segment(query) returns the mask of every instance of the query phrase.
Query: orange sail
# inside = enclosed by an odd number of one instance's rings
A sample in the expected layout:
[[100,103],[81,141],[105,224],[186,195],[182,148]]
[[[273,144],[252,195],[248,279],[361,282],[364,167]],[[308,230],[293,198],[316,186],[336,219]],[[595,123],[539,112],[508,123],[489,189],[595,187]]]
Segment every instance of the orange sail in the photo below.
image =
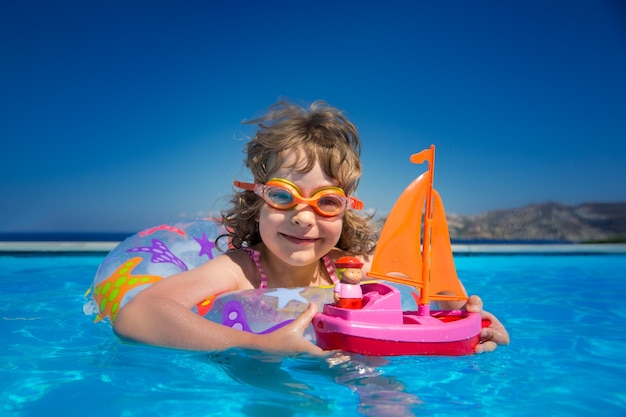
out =
[[455,268],[453,255],[445,212],[442,200],[439,194],[434,190],[434,210],[432,220],[432,231],[430,280],[428,288],[429,296],[432,300],[463,300],[467,299],[464,289],[459,279]]
[[422,288],[424,284],[422,277],[422,263],[420,246],[420,241],[422,222],[422,215],[426,194],[426,175],[425,173],[411,183],[399,197],[386,220],[377,244],[369,276]]
[[[398,198],[386,221],[377,244],[369,276],[420,288],[420,304],[425,304],[431,300],[462,300],[467,298],[456,273],[444,207],[440,196],[432,187],[432,169],[434,154],[434,147],[413,156],[410,161],[418,163],[429,160],[429,170],[411,183]],[[425,245],[421,244],[422,231],[424,231]],[[429,194],[432,199],[429,208],[428,199]]]

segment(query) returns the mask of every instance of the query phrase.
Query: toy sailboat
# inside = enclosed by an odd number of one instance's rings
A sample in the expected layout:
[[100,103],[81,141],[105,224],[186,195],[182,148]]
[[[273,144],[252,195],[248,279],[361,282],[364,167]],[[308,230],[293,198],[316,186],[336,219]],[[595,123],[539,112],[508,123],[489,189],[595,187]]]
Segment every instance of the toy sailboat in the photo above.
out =
[[[430,301],[467,300],[465,292],[456,272],[443,203],[437,191],[433,189],[434,158],[435,146],[411,156],[411,162],[417,164],[428,162],[428,170],[411,183],[399,197],[383,227],[368,276],[375,278],[411,286],[419,290],[419,295],[412,293],[417,303],[417,311],[402,311],[400,290],[383,282],[361,284],[363,296],[361,309],[344,309],[328,303],[314,318],[313,323],[317,345],[326,350],[341,350],[368,355],[462,355],[471,354],[479,340],[482,325],[480,315],[459,310],[430,310]],[[420,241],[421,229],[423,233],[422,245]]]

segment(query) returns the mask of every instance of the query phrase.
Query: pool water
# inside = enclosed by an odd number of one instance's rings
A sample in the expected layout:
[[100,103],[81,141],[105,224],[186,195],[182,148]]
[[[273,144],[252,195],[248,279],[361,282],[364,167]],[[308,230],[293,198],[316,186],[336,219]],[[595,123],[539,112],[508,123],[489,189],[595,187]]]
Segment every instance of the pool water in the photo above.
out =
[[626,415],[626,360],[626,303],[626,255],[570,256],[566,255],[456,256],[457,272],[470,292],[481,295],[488,310],[493,312],[505,323],[512,339],[511,345],[486,354],[463,357],[407,357],[380,358],[336,354],[326,359],[303,356],[283,358],[269,354],[240,350],[208,354],[121,343],[104,321],[96,324],[82,312],[83,296],[104,256],[0,256],[0,332],[3,343],[0,382],[0,416],[262,416],[361,415],[384,416],[429,416]]

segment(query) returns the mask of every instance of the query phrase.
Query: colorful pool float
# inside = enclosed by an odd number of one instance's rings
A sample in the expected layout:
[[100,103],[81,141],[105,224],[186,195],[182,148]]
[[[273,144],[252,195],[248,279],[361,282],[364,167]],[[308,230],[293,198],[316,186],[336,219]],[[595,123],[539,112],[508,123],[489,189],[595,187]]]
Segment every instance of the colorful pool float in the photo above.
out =
[[[118,312],[135,295],[156,282],[178,273],[192,269],[220,255],[228,247],[216,248],[215,239],[225,231],[219,223],[211,219],[200,219],[191,221],[149,228],[127,238],[109,253],[99,267],[91,285],[85,295],[87,300],[83,308],[85,314],[94,315],[94,322],[106,321],[114,322]],[[333,299],[332,286],[300,288],[275,288],[228,292],[203,301],[196,306],[197,313],[208,319],[234,328],[257,333],[269,332],[290,322],[305,309],[309,302],[317,303],[319,310]],[[309,329],[306,336],[313,340],[313,331]]]

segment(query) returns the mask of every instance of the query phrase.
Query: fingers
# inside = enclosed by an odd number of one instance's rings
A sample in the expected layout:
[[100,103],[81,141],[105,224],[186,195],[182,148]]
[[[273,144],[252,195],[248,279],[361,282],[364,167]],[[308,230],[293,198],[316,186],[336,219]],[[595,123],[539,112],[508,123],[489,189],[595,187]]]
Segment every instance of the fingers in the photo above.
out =
[[294,332],[297,332],[298,336],[302,339],[303,343],[302,347],[305,352],[316,355],[320,355],[325,352],[320,348],[314,344],[304,339],[303,336],[305,329],[310,325],[312,320],[317,313],[317,307],[315,303],[309,303],[306,310],[297,317],[295,321]]
[[279,350],[286,352],[298,352],[307,353],[315,355],[320,355],[325,352],[313,343],[305,339],[303,335],[306,329],[310,324],[317,311],[317,306],[313,303],[309,303],[306,309],[290,324],[272,333],[268,336],[277,338],[276,342],[280,344]]
[[496,349],[498,345],[509,345],[510,339],[507,331],[497,318],[497,317],[487,311],[483,310],[483,302],[481,298],[475,295],[473,295],[468,298],[465,308],[468,312],[479,313],[484,324],[483,325],[489,324],[481,330],[479,343],[475,348],[475,353],[491,352]]
[[475,348],[475,353],[479,353],[490,352],[496,349],[498,345],[508,345],[510,341],[508,333],[504,327],[495,318],[495,322],[489,327],[483,328],[480,334],[480,339],[479,343]]
[[508,345],[510,341],[509,335],[506,329],[498,319],[492,314],[487,312],[483,312],[488,315],[491,322],[489,326],[483,329],[481,333],[481,339],[489,340],[494,342],[500,345]]
[[489,342],[480,343],[476,345],[474,352],[478,354],[488,352],[494,351],[497,347],[497,344],[494,342],[489,341]]
[[466,309],[468,312],[472,312],[481,313],[483,309],[483,304],[482,300],[479,296],[473,295],[469,297],[469,298],[466,305]]
[[299,323],[300,324],[304,325],[303,330],[309,325],[314,317],[317,313],[317,308],[316,304],[311,302],[307,307],[298,317],[295,321]]
[[489,328],[482,328],[480,335],[480,340],[475,349],[475,353],[479,353],[490,352],[496,349],[497,343],[493,341],[494,335],[494,331]]

